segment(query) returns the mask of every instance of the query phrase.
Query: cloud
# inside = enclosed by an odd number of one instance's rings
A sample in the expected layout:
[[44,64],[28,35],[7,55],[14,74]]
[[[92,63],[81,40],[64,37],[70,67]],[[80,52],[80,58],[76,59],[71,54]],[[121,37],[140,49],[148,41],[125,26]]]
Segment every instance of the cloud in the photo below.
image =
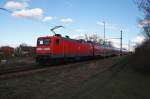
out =
[[20,17],[32,19],[39,19],[46,21],[50,20],[50,17],[46,17],[43,19],[43,9],[39,8],[35,8],[29,9],[28,6],[29,8],[28,2],[31,0],[20,0],[20,2],[16,0],[9,0],[4,6],[4,8],[11,10],[12,10],[12,11],[11,15],[16,17]]
[[36,8],[32,9],[23,9],[19,11],[14,11],[12,14],[12,16],[21,17],[35,19],[41,19],[43,16],[43,10],[40,8]]
[[[133,51],[136,45],[141,44],[144,40],[145,39],[144,36],[136,36],[132,41],[131,39],[130,46],[130,50]],[[113,44],[115,46],[113,47],[120,48],[120,39],[112,39],[110,40]],[[123,48],[129,49],[129,47],[128,43],[123,43]]]
[[26,2],[22,2],[12,1],[8,1],[4,6],[4,8],[11,10],[26,9],[24,8],[28,7],[28,4]]
[[42,21],[45,22],[50,21],[54,19],[52,16],[46,16],[48,17],[44,17]]
[[145,39],[145,37],[143,36],[138,36],[131,41],[136,44],[141,44]]
[[113,46],[117,48],[120,48],[120,39],[111,39],[108,41],[112,42]]
[[84,39],[85,37],[85,35],[83,34],[77,34],[70,36],[74,39]]
[[70,18],[67,18],[59,20],[64,23],[72,23],[73,21],[74,20]]
[[[109,41],[111,42],[114,47],[120,50],[120,42],[121,44],[120,39],[110,39]],[[128,44],[127,44],[123,42],[122,47],[123,49],[127,49],[128,51],[129,47]]]
[[138,25],[140,28],[147,26],[149,23],[150,25],[150,20],[145,20],[147,19],[140,21]]

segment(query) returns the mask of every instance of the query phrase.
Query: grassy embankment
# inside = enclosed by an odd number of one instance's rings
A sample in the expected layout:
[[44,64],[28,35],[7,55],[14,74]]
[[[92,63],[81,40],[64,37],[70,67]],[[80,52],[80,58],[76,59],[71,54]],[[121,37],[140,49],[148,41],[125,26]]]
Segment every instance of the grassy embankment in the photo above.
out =
[[[120,58],[116,57],[118,58],[113,58],[102,60],[95,60],[90,62],[86,62],[71,64],[66,66],[58,67],[52,67],[51,71],[46,72],[18,78],[5,80],[0,80],[0,99],[149,99],[150,97],[150,93],[149,95],[150,89],[150,75],[135,71],[130,64],[127,57],[122,57]],[[108,69],[105,68],[110,68]]]

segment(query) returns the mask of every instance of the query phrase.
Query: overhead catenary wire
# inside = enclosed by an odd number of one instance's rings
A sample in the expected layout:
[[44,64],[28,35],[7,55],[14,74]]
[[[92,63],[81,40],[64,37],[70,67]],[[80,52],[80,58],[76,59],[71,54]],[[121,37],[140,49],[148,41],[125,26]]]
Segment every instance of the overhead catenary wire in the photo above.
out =
[[1,7],[0,6],[0,10],[6,11],[6,12],[11,13],[13,12],[5,8]]

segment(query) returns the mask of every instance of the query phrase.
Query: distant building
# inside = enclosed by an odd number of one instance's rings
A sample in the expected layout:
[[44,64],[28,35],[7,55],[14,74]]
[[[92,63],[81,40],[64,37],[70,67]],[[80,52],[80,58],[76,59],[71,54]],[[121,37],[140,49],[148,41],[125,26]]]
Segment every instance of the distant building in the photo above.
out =
[[4,46],[0,48],[0,55],[4,57],[10,57],[14,55],[14,48],[9,46]]

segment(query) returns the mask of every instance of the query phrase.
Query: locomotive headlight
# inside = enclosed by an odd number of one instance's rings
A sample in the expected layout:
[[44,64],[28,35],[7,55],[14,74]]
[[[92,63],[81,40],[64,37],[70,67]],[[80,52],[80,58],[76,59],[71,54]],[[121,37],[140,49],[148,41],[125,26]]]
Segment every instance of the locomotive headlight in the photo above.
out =
[[49,48],[38,48],[35,50],[41,51],[41,50],[45,51],[49,51],[51,49]]
[[42,48],[36,48],[36,50],[42,50]]
[[51,49],[49,48],[43,48],[43,50],[47,50],[46,51]]

